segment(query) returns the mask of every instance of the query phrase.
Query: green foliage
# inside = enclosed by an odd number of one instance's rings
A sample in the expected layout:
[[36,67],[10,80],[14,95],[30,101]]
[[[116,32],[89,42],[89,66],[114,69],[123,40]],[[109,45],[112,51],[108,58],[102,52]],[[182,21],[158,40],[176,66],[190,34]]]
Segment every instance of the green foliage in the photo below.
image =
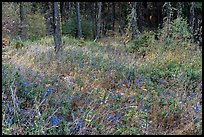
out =
[[17,50],[24,47],[24,45],[21,41],[17,41],[14,46],[14,48],[18,49]]
[[167,47],[171,47],[176,46],[173,44],[171,43],[177,43],[176,45],[183,46],[186,46],[188,42],[189,44],[190,42],[190,35],[189,28],[188,24],[186,20],[182,18],[178,18],[174,20],[169,24],[166,24],[159,32],[161,42],[162,41],[164,41],[164,46]]
[[[66,23],[62,25],[62,34],[68,35],[74,37],[76,37],[77,33],[77,22],[75,14],[72,14]],[[85,39],[89,39],[92,38],[92,26],[90,21],[85,18],[86,17],[81,16],[81,21],[82,31],[82,35]]]
[[147,32],[149,31],[144,31],[137,39],[130,43],[129,44],[127,50],[127,51],[131,53],[136,52],[141,53],[141,54],[148,50],[155,42],[154,36],[155,36],[154,32],[151,31]]
[[195,2],[195,8],[202,9],[202,2]]
[[45,36],[46,34],[46,25],[45,20],[43,15],[39,13],[37,15],[37,13],[35,14],[27,14],[26,19],[26,27],[25,31],[26,35],[29,39],[33,40],[33,41],[41,38]]

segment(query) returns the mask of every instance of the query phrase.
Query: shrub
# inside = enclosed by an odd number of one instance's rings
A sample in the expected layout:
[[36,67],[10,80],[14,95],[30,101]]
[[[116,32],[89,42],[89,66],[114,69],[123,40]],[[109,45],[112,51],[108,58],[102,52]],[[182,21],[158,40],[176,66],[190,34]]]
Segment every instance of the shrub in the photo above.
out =
[[147,50],[151,48],[147,48],[150,47],[155,43],[155,38],[154,40],[155,35],[154,32],[150,31],[151,32],[144,31],[140,36],[131,43],[129,45],[127,50],[129,50],[127,51],[131,53],[136,52],[138,52],[142,54],[143,53]]
[[[174,20],[169,24],[165,24],[163,28],[159,31],[160,39],[161,42],[164,42],[164,45],[168,45],[169,47],[173,47],[177,45],[182,46],[182,45],[186,46],[190,41],[189,42],[190,36],[189,27],[187,21],[185,19],[181,18],[178,18]],[[173,43],[176,43],[176,45],[171,44]]]

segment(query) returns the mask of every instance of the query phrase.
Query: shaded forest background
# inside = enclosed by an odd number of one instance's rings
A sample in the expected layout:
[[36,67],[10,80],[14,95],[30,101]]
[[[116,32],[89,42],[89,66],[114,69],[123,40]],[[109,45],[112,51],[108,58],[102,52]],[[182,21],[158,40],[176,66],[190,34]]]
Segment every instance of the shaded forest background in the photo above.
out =
[[15,38],[19,36],[23,39],[29,38],[30,39],[38,39],[42,37],[52,35],[55,30],[56,26],[55,19],[56,21],[57,16],[60,16],[60,33],[63,35],[67,35],[75,37],[95,40],[100,38],[117,35],[126,37],[126,39],[131,38],[129,39],[136,38],[141,32],[149,30],[156,31],[164,26],[164,24],[167,24],[178,17],[186,19],[192,34],[192,36],[195,42],[201,42],[200,38],[202,34],[201,30],[202,16],[202,2],[97,2],[61,2],[57,4],[55,9],[59,9],[59,15],[55,14],[54,9],[54,3],[50,2],[28,2],[30,3],[23,2],[15,3],[4,3],[2,8],[4,9],[2,13],[2,37],[6,37]]

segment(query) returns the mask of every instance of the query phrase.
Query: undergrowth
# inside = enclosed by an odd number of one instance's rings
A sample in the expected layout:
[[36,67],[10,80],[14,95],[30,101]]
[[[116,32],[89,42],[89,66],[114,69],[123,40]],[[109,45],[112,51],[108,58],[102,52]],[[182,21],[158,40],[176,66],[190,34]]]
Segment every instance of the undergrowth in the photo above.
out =
[[[55,57],[52,38],[47,37],[34,42],[29,41],[23,42],[24,46],[20,49],[15,49],[12,45],[5,50],[10,54],[11,58],[8,62],[4,61],[2,68],[2,134],[27,134],[31,135],[36,134],[41,135],[64,134],[68,135],[77,134],[109,134],[113,135],[130,134],[138,135],[151,134],[202,134],[202,67],[201,58],[202,54],[199,49],[193,48],[193,44],[186,39],[182,44],[180,37],[173,37],[174,40],[170,46],[164,46],[168,37],[159,37],[162,39],[156,40],[153,35],[153,32],[146,32],[138,40],[129,42],[125,50],[122,44],[115,48],[113,45],[105,46],[95,42],[75,39],[70,37],[63,37],[63,50],[59,58]],[[133,43],[134,52],[128,52]],[[145,52],[145,56],[141,57],[141,52]],[[174,31],[174,35],[179,33]]]

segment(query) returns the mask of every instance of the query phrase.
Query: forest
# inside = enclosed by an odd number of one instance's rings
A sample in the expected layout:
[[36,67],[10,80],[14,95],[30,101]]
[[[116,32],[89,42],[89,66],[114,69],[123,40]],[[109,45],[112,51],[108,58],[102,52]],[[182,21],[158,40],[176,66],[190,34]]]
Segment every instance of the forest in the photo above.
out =
[[202,2],[2,2],[2,135],[202,135]]

